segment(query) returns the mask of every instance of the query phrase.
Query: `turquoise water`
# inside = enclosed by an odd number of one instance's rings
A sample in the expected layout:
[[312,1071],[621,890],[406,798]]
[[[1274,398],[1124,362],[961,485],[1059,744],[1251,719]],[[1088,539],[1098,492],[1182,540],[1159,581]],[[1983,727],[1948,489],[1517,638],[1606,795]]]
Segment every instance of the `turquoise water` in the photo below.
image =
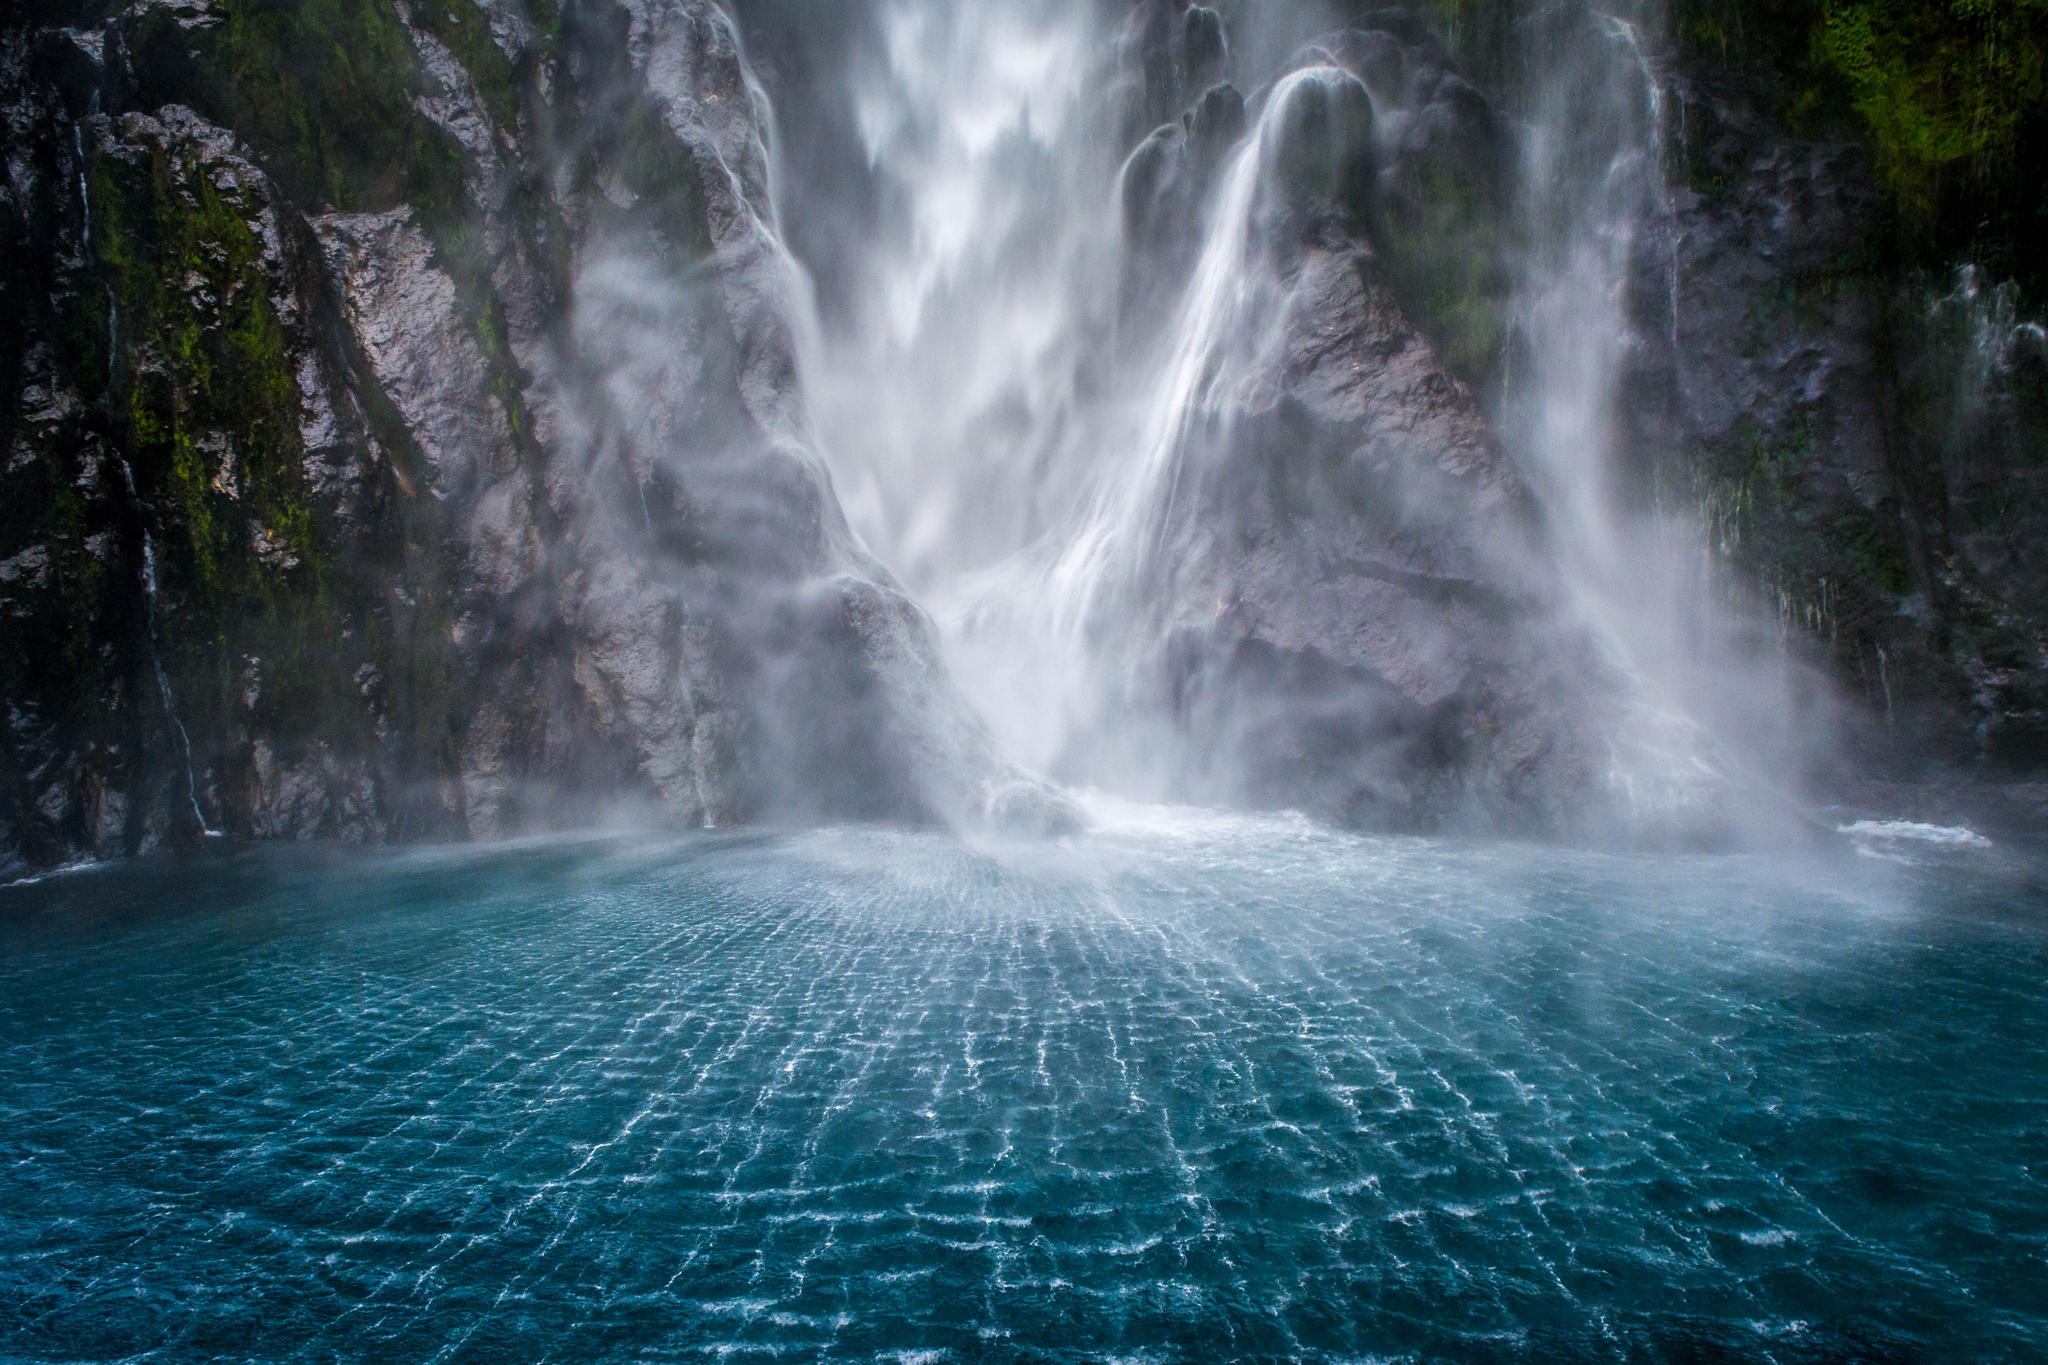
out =
[[1126,810],[1066,847],[974,849],[946,837],[874,830],[378,855],[236,851],[61,877],[0,895],[0,1357],[12,1361],[1749,1361],[2022,1361],[2048,1357],[2048,889],[1992,852],[1913,844],[1796,865],[1339,837],[1296,822]]

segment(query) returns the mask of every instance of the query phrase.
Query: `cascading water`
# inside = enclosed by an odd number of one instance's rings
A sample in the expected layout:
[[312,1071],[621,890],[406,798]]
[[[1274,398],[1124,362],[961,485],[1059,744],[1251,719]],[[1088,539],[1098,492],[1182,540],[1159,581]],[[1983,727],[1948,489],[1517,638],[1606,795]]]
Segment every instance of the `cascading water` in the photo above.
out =
[[1609,663],[1626,680],[1625,705],[1611,731],[1611,779],[1637,824],[1733,815],[1748,805],[1759,835],[1784,821],[1804,761],[1824,740],[1798,731],[1794,666],[1782,650],[1758,646],[1727,606],[1693,508],[1639,492],[1655,483],[1654,455],[1625,445],[1619,411],[1639,320],[1630,307],[1632,277],[1650,259],[1671,273],[1666,292],[1676,328],[1676,241],[1654,242],[1669,204],[1663,146],[1667,93],[1648,46],[1662,19],[1662,5],[1651,0],[1620,10],[1539,7],[1524,17],[1526,99],[1520,208],[1526,241],[1517,305],[1520,366],[1510,371],[1505,422],[1550,518],[1558,577]]
[[1257,271],[1253,259],[1258,201],[1274,158],[1274,140],[1297,92],[1309,87],[1358,86],[1356,78],[1334,66],[1315,66],[1286,75],[1267,96],[1264,111],[1221,176],[1195,268],[1166,333],[1163,357],[1145,390],[1138,439],[1128,459],[1106,466],[1047,578],[1053,616],[1076,634],[1120,591],[1132,592],[1160,550],[1159,524],[1173,504],[1180,463],[1205,417],[1226,417],[1232,406],[1230,384],[1244,382],[1246,366],[1226,364],[1226,351],[1258,353],[1269,349],[1284,306],[1277,289]]
[[1086,725],[1091,709],[1112,702],[1118,678],[1131,664],[1116,629],[1157,618],[1146,598],[1171,591],[1168,530],[1189,464],[1199,446],[1229,443],[1231,417],[1279,348],[1290,307],[1285,282],[1277,278],[1261,242],[1261,213],[1279,153],[1277,145],[1298,96],[1346,89],[1366,97],[1356,77],[1333,65],[1314,65],[1287,74],[1266,94],[1258,117],[1217,178],[1193,270],[1160,340],[1158,357],[1133,385],[1138,397],[1129,456],[1103,464],[1078,515],[1049,539],[1050,564],[1016,601],[1037,627],[1030,631],[1065,678],[1068,725]]
[[[942,623],[955,671],[1009,753],[1027,767],[1168,797],[1174,765],[1126,734],[1105,761],[1101,734],[1143,729],[1145,645],[1169,623],[1229,612],[1234,589],[1177,581],[1188,545],[1168,532],[1191,465],[1209,466],[1235,442],[1233,415],[1272,400],[1299,355],[1299,262],[1283,248],[1281,134],[1295,102],[1346,88],[1369,104],[1358,76],[1302,40],[1316,31],[1313,15],[1246,4],[1229,16],[1246,52],[1227,73],[1252,90],[1244,133],[1197,181],[1181,254],[1148,252],[1129,218],[1140,161],[1193,156],[1202,87],[1176,92],[1193,113],[1155,134],[1120,172],[1134,85],[1156,102],[1160,81],[1105,60],[1160,17],[1143,10],[1116,45],[1109,15],[1087,3],[964,8],[931,0],[890,0],[872,9],[873,27],[848,80],[872,186],[866,217],[785,177],[785,218],[841,221],[853,243],[823,282],[826,320],[804,357],[807,389],[854,528]],[[1543,6],[1530,9],[1520,103],[1518,354],[1501,404],[1504,436],[1543,508],[1548,549],[1540,568],[1486,545],[1507,578],[1549,577],[1563,606],[1556,631],[1584,630],[1625,698],[1600,720],[1606,781],[1630,826],[1665,827],[1697,818],[1735,786],[1792,787],[1784,756],[1798,753],[1783,659],[1751,656],[1738,620],[1722,614],[1703,538],[1684,511],[1637,499],[1616,421],[1633,329],[1628,287],[1652,219],[1666,202],[1661,144],[1665,97],[1650,49],[1660,15],[1653,6],[1621,12]],[[1148,270],[1167,279],[1167,299],[1132,301]],[[1395,475],[1397,501],[1430,500],[1411,475]]]
[[[855,258],[825,284],[825,324],[806,356],[806,386],[849,518],[869,546],[946,628],[954,671],[1009,753],[1031,767],[1049,771],[1059,754],[1058,703],[1068,681],[1041,638],[1020,649],[1039,599],[1031,568],[1047,538],[1072,521],[1088,495],[1104,432],[1121,422],[1125,391],[1110,373],[1119,262],[1113,186],[1119,152],[1094,132],[1105,103],[1109,25],[1093,5],[1050,0],[1003,6],[960,6],[936,0],[891,0],[873,7],[873,31],[849,74],[859,150],[876,182],[879,210],[847,231]],[[801,199],[802,187],[784,187],[801,198],[791,215],[843,216],[845,207]]]
[[[1285,314],[1280,286],[1261,271],[1256,221],[1272,170],[1277,132],[1296,91],[1358,82],[1345,71],[1323,65],[1289,74],[1267,95],[1260,120],[1220,171],[1188,283],[1155,334],[1117,325],[1104,306],[1116,297],[1115,171],[1088,130],[1079,86],[1016,86],[1012,105],[930,154],[945,163],[910,192],[909,255],[878,268],[885,319],[861,313],[856,324],[885,341],[848,375],[829,351],[816,362],[829,403],[826,439],[849,441],[856,464],[855,521],[951,629],[953,654],[969,689],[1015,757],[1042,771],[1073,764],[1068,749],[1114,695],[1130,660],[1118,632],[1154,619],[1164,529],[1191,440],[1226,415]],[[980,23],[958,12],[903,5],[888,11],[889,54],[898,89],[915,88],[933,28],[950,35],[938,48],[949,71],[968,59],[954,49]],[[1071,162],[1077,203],[1015,204],[1008,174],[1018,161]],[[1039,52],[1077,52],[1091,37],[1084,23],[1039,40]],[[1011,14],[975,36],[1000,48],[1014,41]],[[1040,230],[1057,221],[1061,250],[1047,254]],[[878,405],[883,421],[863,420]]]
[[848,516],[912,590],[945,601],[963,576],[1018,553],[1069,503],[1091,378],[1077,360],[1113,321],[1116,227],[1108,189],[1115,153],[1087,128],[1091,103],[1101,97],[1104,34],[1092,5],[1056,0],[997,6],[960,6],[937,0],[889,0],[874,7],[875,37],[850,75],[860,150],[879,181],[883,210],[866,228],[853,284],[842,286],[832,335],[809,358],[810,399],[829,437]]

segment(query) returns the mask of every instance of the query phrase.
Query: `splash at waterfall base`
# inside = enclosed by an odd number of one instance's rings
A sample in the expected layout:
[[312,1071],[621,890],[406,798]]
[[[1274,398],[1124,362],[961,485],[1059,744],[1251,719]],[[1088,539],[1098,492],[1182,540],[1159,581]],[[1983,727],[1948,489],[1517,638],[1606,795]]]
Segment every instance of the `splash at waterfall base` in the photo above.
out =
[[[1822,708],[1796,709],[1789,658],[1745,659],[1696,569],[1707,548],[1674,519],[1643,525],[1612,489],[1621,457],[1609,438],[1628,321],[1612,313],[1659,137],[1634,51],[1595,31],[1591,58],[1556,64],[1537,95],[1591,85],[1604,95],[1596,109],[1555,101],[1519,136],[1453,70],[1427,26],[1395,13],[1258,58],[1238,55],[1212,11],[1146,5],[1127,23],[1088,6],[1029,6],[990,15],[905,3],[882,8],[846,70],[846,109],[797,80],[771,81],[783,106],[784,216],[820,284],[820,326],[803,355],[826,452],[856,531],[938,617],[957,676],[1007,753],[1061,779],[1155,798],[1296,809],[1361,828],[1488,831],[1595,839],[1779,838],[1793,830],[1806,761],[1827,749]],[[1443,185],[1499,216],[1516,193],[1534,218],[1582,183],[1623,188],[1556,227],[1568,259],[1527,251],[1526,278],[1497,301],[1524,313],[1522,343],[1567,357],[1506,390],[1498,424],[1410,312],[1415,282],[1440,264]],[[1534,164],[1514,191],[1510,151],[1589,124],[1598,144],[1568,165]],[[770,62],[815,71],[812,30],[798,16],[760,21]],[[1103,126],[1136,130],[1130,156],[1103,155]],[[1290,22],[1263,11],[1241,23],[1269,41]]]

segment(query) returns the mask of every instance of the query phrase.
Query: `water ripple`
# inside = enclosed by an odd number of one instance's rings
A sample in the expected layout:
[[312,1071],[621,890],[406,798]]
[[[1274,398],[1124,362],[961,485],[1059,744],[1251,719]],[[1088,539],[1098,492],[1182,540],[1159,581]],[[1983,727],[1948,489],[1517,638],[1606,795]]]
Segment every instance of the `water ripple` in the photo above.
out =
[[0,895],[0,1347],[8,1360],[1508,1361],[2041,1359],[2048,1344],[2038,1285],[2048,1281],[2048,936],[2038,884],[1959,868],[1626,858],[1334,836],[1297,822],[1134,811],[1069,847],[1002,849],[879,830],[661,844],[620,840],[375,857],[235,853],[81,874]]

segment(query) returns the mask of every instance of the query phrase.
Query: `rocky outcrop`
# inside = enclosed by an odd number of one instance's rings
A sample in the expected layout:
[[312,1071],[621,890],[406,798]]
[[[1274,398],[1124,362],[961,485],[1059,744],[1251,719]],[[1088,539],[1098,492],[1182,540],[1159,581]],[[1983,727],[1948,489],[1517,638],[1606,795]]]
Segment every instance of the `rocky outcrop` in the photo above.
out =
[[2043,351],[2015,310],[2015,296],[1966,269],[1958,279],[1903,269],[1889,248],[1887,210],[1860,145],[1790,136],[1751,83],[1669,66],[1669,193],[1653,231],[1645,235],[1633,286],[1640,341],[1630,377],[1632,448],[1651,454],[1643,475],[1670,497],[1701,507],[1718,548],[1788,632],[1829,663],[1846,699],[1855,772],[1892,780],[1945,768],[2021,771],[2048,756],[2048,603],[2039,556]]
[[1234,418],[1231,456],[1203,472],[1183,506],[1166,674],[1200,771],[1227,797],[1306,808],[1349,825],[1395,829],[1504,828],[1559,833],[1592,814],[1602,796],[1580,711],[1604,685],[1599,671],[1532,585],[1534,509],[1472,399],[1402,312],[1369,247],[1325,227],[1297,248],[1286,332],[1267,388]]
[[[1294,57],[1295,70],[1340,72],[1262,91],[1259,186],[1251,200],[1243,292],[1259,303],[1222,327],[1203,392],[1232,395],[1191,418],[1166,509],[1158,558],[1159,648],[1139,669],[1151,688],[1138,704],[1172,716],[1184,758],[1176,785],[1209,800],[1302,808],[1344,824],[1381,829],[1507,828],[1556,834],[1598,818],[1603,796],[1584,713],[1610,685],[1577,632],[1543,598],[1537,507],[1470,391],[1409,316],[1391,255],[1452,216],[1488,231],[1498,218],[1466,211],[1496,192],[1489,114],[1411,19],[1401,26],[1331,34]],[[1242,105],[1227,88],[1211,89],[1181,122],[1156,133],[1126,170],[1126,213],[1135,249],[1175,263],[1159,274],[1187,276],[1189,208],[1216,188],[1216,126],[1243,123]],[[1467,195],[1448,211],[1427,190],[1430,177]],[[1478,131],[1481,142],[1444,157],[1445,143]]]
[[993,807],[1056,824],[1058,802],[998,761],[939,670],[928,624],[852,544],[807,438],[794,373],[788,271],[766,196],[760,111],[725,15],[703,0],[641,0],[562,13],[464,0],[422,7],[140,2],[101,19],[95,9],[12,17],[0,45],[8,175],[0,187],[1,303],[16,320],[0,362],[0,696],[0,871],[145,850],[214,830],[280,839],[481,836],[593,822],[618,809],[676,825],[790,817],[979,820]]
[[[1742,620],[1775,622],[1746,646],[1823,664],[1848,749],[1818,788],[1851,798],[1866,779],[1889,784],[1977,770],[2009,781],[2048,755],[2048,633],[2038,535],[2047,352],[2014,287],[1902,267],[1867,153],[1851,139],[1792,135],[1773,111],[1767,71],[1748,81],[1660,44],[1647,28],[1625,36],[1664,131],[1663,195],[1644,206],[1629,289],[1633,326],[1617,412],[1623,498],[1644,509],[1694,510]],[[1178,703],[1210,718],[1205,737],[1219,772],[1274,770],[1261,795],[1386,820],[1441,823],[1448,790],[1491,792],[1495,811],[1529,803],[1503,794],[1527,779],[1451,778],[1502,733],[1501,753],[1586,778],[1581,727],[1556,722],[1567,662],[1506,646],[1489,657],[1473,641],[1512,641],[1513,629],[1456,621],[1454,609],[1526,616],[1514,555],[1439,573],[1405,546],[1383,558],[1384,527],[1343,524],[1338,509],[1403,507],[1406,473],[1375,487],[1349,452],[1390,442],[1371,430],[1397,413],[1401,441],[1513,483],[1492,444],[1455,375],[1496,408],[1519,339],[1511,322],[1511,262],[1531,247],[1509,130],[1543,43],[1590,43],[1569,12],[1519,15],[1508,6],[1461,6],[1447,21],[1492,88],[1483,93],[1456,68],[1433,15],[1357,5],[1351,29],[1315,39],[1292,64],[1331,63],[1354,73],[1372,96],[1371,183],[1330,195],[1280,267],[1291,322],[1255,408],[1234,419],[1239,461],[1211,472],[1215,498],[1185,519],[1233,550],[1196,555],[1217,619],[1184,628],[1246,659],[1246,683],[1204,688],[1218,653],[1183,645],[1167,675]],[[1214,185],[1204,128],[1241,121],[1242,101],[1226,86],[1199,96],[1158,16],[1137,27],[1155,69],[1132,88],[1180,90],[1190,109],[1141,146],[1126,175],[1126,219],[1158,278],[1184,278],[1191,248],[1173,229]],[[1462,489],[1441,500],[1458,512],[1430,547],[1515,545],[1531,534],[1525,519],[1488,524],[1485,501]],[[1423,722],[1428,705],[1484,693],[1451,679],[1494,679],[1530,719],[1521,737],[1480,702],[1474,727]],[[1348,798],[1309,773],[1349,747],[1376,754],[1354,769],[1379,775]],[[1346,552],[1384,565],[1370,600],[1334,601]],[[1288,509],[1265,505],[1249,472],[1317,490]],[[1308,354],[1345,358],[1354,392],[1318,381]],[[1376,622],[1378,658],[1346,651],[1344,622]],[[1231,621],[1294,622],[1248,653]],[[1422,586],[1447,609],[1435,634],[1403,597]],[[1301,696],[1344,695],[1357,675],[1376,679],[1353,700],[1301,704]],[[1444,670],[1404,693],[1387,679],[1426,677],[1403,652]],[[1405,716],[1372,742],[1356,724],[1366,716]],[[1312,665],[1286,651],[1313,641]]]
[[[1683,6],[1670,42],[1646,28],[1636,35],[1652,110],[1663,117],[1662,197],[1646,205],[1629,286],[1632,335],[1618,411],[1623,478],[1638,506],[1694,512],[1742,615],[1775,624],[1755,645],[1820,664],[1839,708],[1841,751],[1817,790],[1852,799],[1871,781],[1893,807],[1906,780],[1948,791],[1972,773],[2002,784],[2021,779],[2048,757],[2048,586],[2040,554],[2048,418],[2048,351],[2021,290],[1973,267],[1901,252],[1902,211],[1889,199],[1854,120],[1805,116],[1806,133],[1790,131],[1788,76],[1754,47],[1732,65],[1724,42],[1743,6],[1721,4],[1717,29],[1698,25],[1702,5]],[[1496,5],[1437,7],[1433,17],[1359,4],[1354,32],[1321,42],[1367,81],[1382,119],[1374,241],[1403,308],[1462,377],[1487,392],[1515,346],[1500,263],[1524,247],[1501,109],[1514,119],[1541,44],[1568,39],[1569,14]],[[1485,93],[1462,78],[1435,32],[1453,33]]]

